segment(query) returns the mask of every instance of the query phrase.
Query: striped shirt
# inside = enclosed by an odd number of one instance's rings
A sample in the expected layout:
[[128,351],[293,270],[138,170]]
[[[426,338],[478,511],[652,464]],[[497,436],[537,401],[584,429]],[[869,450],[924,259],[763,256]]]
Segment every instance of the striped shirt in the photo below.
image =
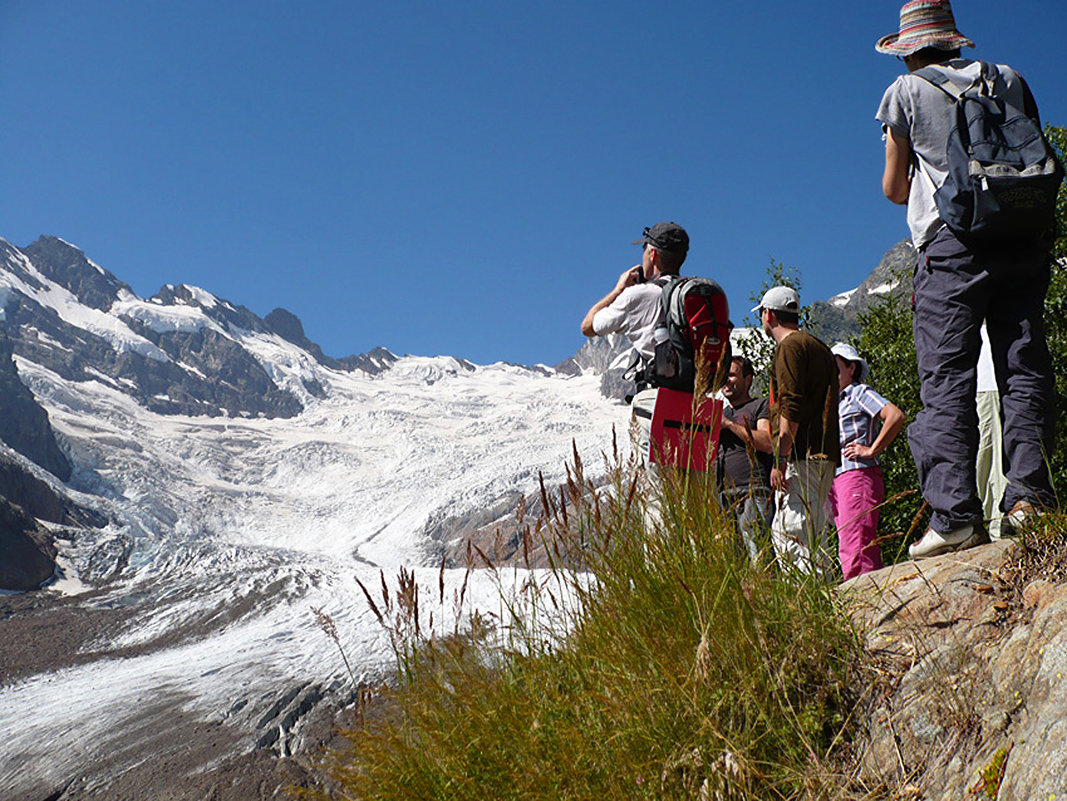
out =
[[[842,448],[847,444],[855,442],[867,446],[872,445],[877,435],[875,421],[882,410],[890,402],[866,384],[852,383],[841,391],[839,401],[839,421],[840,443]],[[842,454],[842,462],[836,473],[875,466],[879,463],[876,458],[864,459],[849,459]]]

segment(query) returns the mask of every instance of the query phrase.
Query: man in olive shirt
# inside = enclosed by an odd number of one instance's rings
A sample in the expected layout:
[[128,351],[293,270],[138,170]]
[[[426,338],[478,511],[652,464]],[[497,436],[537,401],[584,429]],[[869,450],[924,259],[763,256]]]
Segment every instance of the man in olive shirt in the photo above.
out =
[[772,539],[780,564],[806,572],[825,573],[830,565],[823,542],[828,519],[827,500],[840,455],[838,428],[838,371],[834,357],[827,346],[809,333],[799,330],[800,300],[795,290],[784,285],[769,289],[753,312],[759,312],[762,327],[776,342],[770,381],[774,462],[771,472],[771,486],[776,491]]

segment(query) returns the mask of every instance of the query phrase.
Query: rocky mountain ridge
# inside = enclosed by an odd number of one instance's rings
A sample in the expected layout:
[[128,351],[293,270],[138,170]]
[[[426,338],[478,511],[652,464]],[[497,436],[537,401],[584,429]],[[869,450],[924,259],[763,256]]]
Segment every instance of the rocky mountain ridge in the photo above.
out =
[[811,328],[815,334],[828,343],[839,340],[846,340],[859,333],[859,317],[873,305],[889,297],[909,296],[911,290],[910,279],[916,263],[916,253],[910,240],[902,240],[883,255],[880,261],[862,283],[854,289],[837,295],[826,301],[816,301],[810,306]]
[[[301,396],[322,397],[322,387],[310,382],[298,387],[281,385],[277,375],[271,375],[256,351],[257,338],[267,339],[276,334],[305,348],[309,358],[328,366],[339,368],[344,362],[327,358],[316,345],[307,341],[297,318],[280,308],[263,320],[243,306],[237,306],[194,287],[167,285],[150,298],[140,299],[128,285],[88,259],[82,251],[56,237],[43,237],[21,250],[0,239],[0,266],[6,274],[1,296],[5,328],[13,353],[46,367],[69,381],[105,381],[134,397],[144,407],[163,414],[290,417],[302,410]],[[363,369],[374,370],[375,364],[363,361]]]

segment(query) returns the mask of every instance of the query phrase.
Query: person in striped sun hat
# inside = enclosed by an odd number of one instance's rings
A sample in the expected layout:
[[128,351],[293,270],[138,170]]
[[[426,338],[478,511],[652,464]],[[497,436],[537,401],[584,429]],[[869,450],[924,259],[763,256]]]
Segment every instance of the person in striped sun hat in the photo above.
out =
[[907,218],[918,257],[913,283],[913,326],[923,407],[907,432],[925,498],[933,511],[928,530],[908,551],[912,558],[928,557],[989,542],[974,479],[979,438],[976,405],[977,368],[982,323],[987,327],[1002,404],[1003,446],[1008,484],[1001,502],[1003,535],[1009,535],[1029,517],[1055,502],[1046,458],[1054,447],[1053,374],[1041,316],[1050,275],[1048,235],[1036,234],[1005,241],[980,240],[949,228],[934,197],[949,175],[948,141],[956,120],[957,103],[949,84],[960,90],[979,84],[997,100],[1018,109],[1040,127],[1036,102],[1022,77],[1010,67],[961,58],[961,49],[975,44],[958,30],[949,0],[913,0],[901,7],[899,32],[882,37],[875,46],[878,52],[899,56],[908,69],[885,92],[876,116],[883,128],[885,147],[884,193],[891,202],[907,206]]
[[906,57],[922,49],[931,48],[944,52],[958,51],[963,47],[975,47],[974,42],[959,32],[948,0],[913,0],[904,5],[900,12],[899,32],[882,37],[876,44],[876,49],[882,53]]

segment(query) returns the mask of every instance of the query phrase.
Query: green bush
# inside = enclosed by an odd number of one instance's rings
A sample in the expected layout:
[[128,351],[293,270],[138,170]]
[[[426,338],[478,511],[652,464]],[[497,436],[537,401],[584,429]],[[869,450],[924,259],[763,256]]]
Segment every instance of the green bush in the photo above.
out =
[[[1049,347],[1052,356],[1055,387],[1057,434],[1055,451],[1050,456],[1053,484],[1058,491],[1067,485],[1067,409],[1067,181],[1060,188],[1057,210],[1057,229],[1052,251],[1053,261],[1050,286],[1046,299],[1044,320]],[[1063,161],[1067,156],[1067,128],[1046,126],[1046,134]]]

